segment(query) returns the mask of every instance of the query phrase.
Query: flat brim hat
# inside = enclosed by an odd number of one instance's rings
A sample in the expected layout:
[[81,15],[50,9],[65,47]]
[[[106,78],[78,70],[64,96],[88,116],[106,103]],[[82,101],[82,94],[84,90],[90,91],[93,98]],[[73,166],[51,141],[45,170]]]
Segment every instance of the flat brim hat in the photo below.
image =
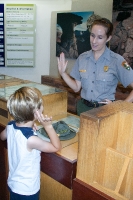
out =
[[[59,137],[59,139],[63,141],[64,140],[68,140],[74,138],[76,135],[76,131],[68,126],[64,121],[59,121],[57,122],[52,124],[53,127]],[[39,129],[38,132],[48,138],[49,138],[48,134],[47,133],[43,127]]]

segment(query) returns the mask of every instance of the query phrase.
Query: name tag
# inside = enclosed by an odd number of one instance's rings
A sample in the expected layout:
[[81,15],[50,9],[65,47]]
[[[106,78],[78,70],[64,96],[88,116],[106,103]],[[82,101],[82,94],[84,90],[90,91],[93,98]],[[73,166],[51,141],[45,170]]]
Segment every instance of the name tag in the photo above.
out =
[[78,71],[80,72],[86,72],[86,70],[82,69],[80,70]]

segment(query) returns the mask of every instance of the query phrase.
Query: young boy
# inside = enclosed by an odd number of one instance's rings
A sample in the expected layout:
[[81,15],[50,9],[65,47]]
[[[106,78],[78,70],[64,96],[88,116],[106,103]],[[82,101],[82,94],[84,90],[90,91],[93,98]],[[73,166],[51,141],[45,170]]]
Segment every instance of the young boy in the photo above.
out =
[[[13,120],[8,123],[5,129],[1,132],[0,136],[1,140],[7,140],[8,150],[9,172],[8,177],[8,181],[7,181],[10,193],[10,200],[39,200],[40,182],[40,152],[58,152],[61,148],[61,144],[59,138],[56,133],[52,125],[52,118],[42,114],[43,110],[43,100],[42,95],[38,89],[34,88],[26,87],[22,87],[13,93],[9,98],[7,102],[7,107],[11,116],[12,116]],[[38,137],[35,131],[34,132],[35,127],[34,126],[35,120],[38,120],[42,124],[50,138],[50,142],[47,142]]]

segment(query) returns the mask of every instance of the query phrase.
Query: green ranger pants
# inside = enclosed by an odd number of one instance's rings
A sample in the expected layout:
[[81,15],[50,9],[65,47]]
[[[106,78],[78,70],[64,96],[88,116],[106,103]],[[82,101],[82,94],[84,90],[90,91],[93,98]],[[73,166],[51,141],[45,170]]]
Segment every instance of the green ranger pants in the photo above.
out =
[[[79,115],[83,112],[86,112],[87,111],[95,108],[91,107],[90,107],[84,104],[83,99],[81,99],[77,101],[77,115],[81,116]],[[102,104],[98,106],[104,106]]]

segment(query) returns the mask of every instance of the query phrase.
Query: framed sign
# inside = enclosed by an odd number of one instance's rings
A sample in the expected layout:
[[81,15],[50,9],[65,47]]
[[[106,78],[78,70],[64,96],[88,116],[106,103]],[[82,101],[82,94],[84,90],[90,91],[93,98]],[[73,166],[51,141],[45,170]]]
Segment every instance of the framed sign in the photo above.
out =
[[35,21],[36,17],[36,6],[33,4],[6,4],[5,7],[5,65],[8,67],[34,67],[35,65],[35,35],[36,25]]

